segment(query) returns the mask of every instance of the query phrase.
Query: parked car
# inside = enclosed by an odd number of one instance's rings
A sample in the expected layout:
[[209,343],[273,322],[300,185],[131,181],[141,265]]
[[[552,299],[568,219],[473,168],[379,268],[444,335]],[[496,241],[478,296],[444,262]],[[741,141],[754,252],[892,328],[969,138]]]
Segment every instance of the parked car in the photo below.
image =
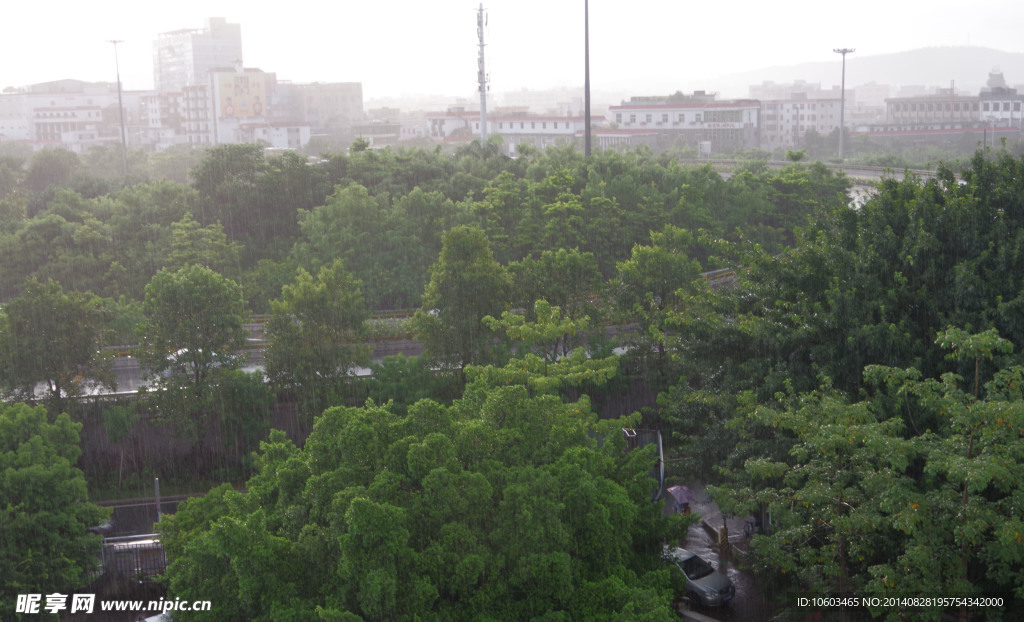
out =
[[722,573],[717,570],[708,562],[693,553],[681,548],[671,548],[666,545],[663,551],[662,558],[665,562],[675,565],[681,572],[685,579],[685,591],[687,596],[706,607],[712,607],[724,605],[735,596],[735,588],[730,579]]

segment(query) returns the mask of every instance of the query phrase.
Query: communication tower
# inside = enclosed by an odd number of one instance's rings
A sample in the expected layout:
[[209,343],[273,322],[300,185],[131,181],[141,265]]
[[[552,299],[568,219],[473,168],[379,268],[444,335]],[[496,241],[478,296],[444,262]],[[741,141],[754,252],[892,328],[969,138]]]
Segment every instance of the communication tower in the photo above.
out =
[[480,134],[481,146],[487,142],[487,136],[486,97],[487,96],[489,77],[485,69],[485,52],[484,30],[487,23],[487,17],[484,12],[484,8],[481,2],[479,6],[477,18],[477,31],[479,43],[478,64],[478,88],[480,96]]

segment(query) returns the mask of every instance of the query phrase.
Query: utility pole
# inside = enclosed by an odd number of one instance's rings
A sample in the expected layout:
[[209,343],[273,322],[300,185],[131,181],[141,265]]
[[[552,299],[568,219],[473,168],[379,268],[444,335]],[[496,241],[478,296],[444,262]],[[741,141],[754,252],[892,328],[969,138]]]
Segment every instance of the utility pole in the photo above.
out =
[[477,18],[477,28],[479,44],[478,65],[478,87],[480,95],[480,117],[481,131],[480,135],[481,147],[485,145],[487,141],[487,127],[486,104],[487,87],[488,78],[485,69],[485,59],[484,50],[485,46],[484,37],[484,27],[486,24],[482,2],[479,6]]
[[585,0],[585,79],[584,83],[585,127],[585,157],[590,157],[591,153],[591,105],[590,82],[589,59],[589,0]]
[[121,84],[119,72],[119,64],[117,46],[119,43],[123,43],[123,40],[108,40],[108,42],[114,45],[118,96],[121,137],[122,153],[122,170],[125,181],[127,181],[128,172],[128,168],[126,152],[126,133],[124,121],[123,105]]
[[854,48],[840,48],[832,50],[836,53],[841,54],[843,58],[842,63],[841,103],[840,121],[839,156],[840,160],[844,160],[844,148],[845,122],[844,118],[845,108],[845,58],[846,54],[855,52]]

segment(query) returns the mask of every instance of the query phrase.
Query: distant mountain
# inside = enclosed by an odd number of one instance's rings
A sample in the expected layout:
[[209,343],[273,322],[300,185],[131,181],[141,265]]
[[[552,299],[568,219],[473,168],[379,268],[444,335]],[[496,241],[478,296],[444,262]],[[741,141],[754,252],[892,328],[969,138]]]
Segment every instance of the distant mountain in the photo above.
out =
[[[846,84],[849,89],[870,82],[890,85],[896,88],[911,85],[948,88],[953,80],[957,90],[975,94],[985,85],[989,74],[995,67],[1002,71],[1008,86],[1024,85],[1024,53],[1012,53],[976,46],[957,47],[931,47],[890,54],[870,55],[849,54],[846,61]],[[770,67],[702,80],[692,88],[719,92],[722,97],[745,97],[749,95],[749,86],[768,81],[779,83],[791,83],[797,80],[820,84],[824,90],[841,83],[841,59],[837,54],[835,61]]]

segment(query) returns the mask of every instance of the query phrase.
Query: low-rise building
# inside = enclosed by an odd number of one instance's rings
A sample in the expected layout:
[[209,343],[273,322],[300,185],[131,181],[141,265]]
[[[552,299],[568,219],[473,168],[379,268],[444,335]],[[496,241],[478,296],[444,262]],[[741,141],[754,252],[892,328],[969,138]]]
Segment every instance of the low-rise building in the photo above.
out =
[[[573,142],[585,132],[586,122],[584,116],[566,116],[514,114],[510,115],[487,115],[487,136],[501,136],[510,154],[514,154],[516,145],[529,144],[540,148]],[[460,107],[454,107],[443,113],[426,114],[427,136],[436,141],[456,142],[461,141],[468,142],[481,135],[481,119],[478,111],[468,111]],[[599,127],[606,119],[602,116],[591,116],[591,127]]]
[[739,149],[757,148],[760,143],[760,104],[753,100],[717,101],[714,95],[699,91],[690,96],[652,97],[635,97],[621,105],[609,107],[609,117],[614,129],[655,131],[658,136],[657,147],[665,148],[682,143],[693,146],[710,142],[715,152],[727,152]]

